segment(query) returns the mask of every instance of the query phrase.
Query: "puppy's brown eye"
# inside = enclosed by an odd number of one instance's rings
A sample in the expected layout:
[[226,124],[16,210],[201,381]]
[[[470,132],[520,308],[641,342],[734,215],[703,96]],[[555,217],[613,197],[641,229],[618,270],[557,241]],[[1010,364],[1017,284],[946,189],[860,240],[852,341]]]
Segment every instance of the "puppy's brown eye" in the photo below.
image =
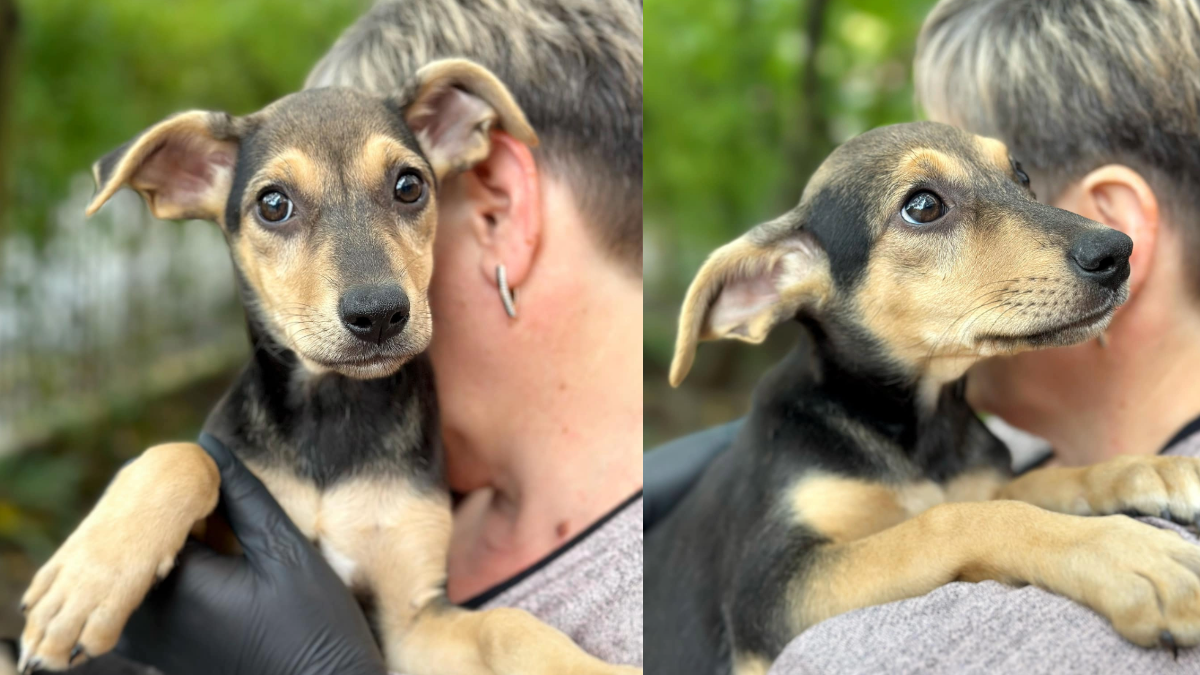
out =
[[400,175],[395,186],[395,198],[402,203],[411,204],[417,202],[424,194],[425,190],[425,186],[424,182],[418,174],[411,172],[405,172]]
[[938,196],[931,192],[923,191],[912,196],[902,209],[901,214],[904,220],[912,224],[928,224],[940,218],[945,212],[944,204]]
[[293,205],[290,199],[278,191],[269,191],[261,195],[258,200],[258,207],[261,218],[266,222],[276,224],[281,223],[289,219],[293,212]]

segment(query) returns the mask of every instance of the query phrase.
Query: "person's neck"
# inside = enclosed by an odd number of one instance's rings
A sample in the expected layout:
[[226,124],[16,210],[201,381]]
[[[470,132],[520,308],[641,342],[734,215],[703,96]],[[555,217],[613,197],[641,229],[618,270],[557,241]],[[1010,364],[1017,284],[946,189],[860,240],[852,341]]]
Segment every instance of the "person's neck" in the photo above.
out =
[[526,362],[510,369],[520,381],[489,401],[487,435],[473,438],[451,432],[446,439],[450,464],[470,468],[466,496],[456,511],[455,541],[452,548],[449,593],[457,602],[472,597],[517,573],[554,551],[635,494],[642,484],[641,279],[631,278],[618,283],[604,283],[602,291],[580,298],[553,321],[563,328],[550,344],[532,344],[516,351]]
[[1118,317],[1107,334],[1105,347],[1095,341],[1072,348],[1079,351],[1069,367],[1038,385],[1048,385],[1039,393],[1029,392],[1030,410],[1022,411],[1018,426],[1047,439],[1055,450],[1055,464],[1087,465],[1125,454],[1156,454],[1186,424],[1200,414],[1200,320],[1194,310],[1182,307],[1170,310],[1130,307],[1131,312]]

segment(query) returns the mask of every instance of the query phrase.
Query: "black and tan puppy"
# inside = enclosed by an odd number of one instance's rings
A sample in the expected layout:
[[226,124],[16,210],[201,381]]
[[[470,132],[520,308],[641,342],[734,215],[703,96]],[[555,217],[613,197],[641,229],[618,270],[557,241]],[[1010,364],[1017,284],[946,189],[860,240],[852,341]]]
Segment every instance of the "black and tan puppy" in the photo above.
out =
[[[564,635],[516,609],[470,612],[452,607],[443,595],[452,511],[443,478],[433,378],[425,351],[432,331],[427,292],[431,276],[438,182],[484,159],[490,151],[490,128],[499,127],[531,146],[537,138],[507,90],[490,72],[466,60],[443,60],[423,67],[406,90],[387,100],[347,89],[317,89],[296,93],[246,117],[195,111],[168,118],[99,161],[94,169],[100,187],[89,214],[126,184],[139,191],[158,218],[202,218],[218,222],[231,249],[254,345],[253,358],[209,418],[205,430],[231,448],[259,476],[301,531],[313,540],[349,586],[369,597],[390,668],[411,675],[549,675],[641,672],[604,664],[579,649]],[[168,573],[192,526],[213,511],[219,495],[215,465],[197,444],[156,446],[120,472],[92,513],[37,575],[25,597],[28,624],[22,637],[22,664],[57,670],[109,650],[154,581]]]
[[1200,513],[1200,463],[1190,458],[1127,458],[1087,469],[1045,469],[1011,481],[1009,455],[964,402],[961,376],[979,358],[1083,341],[1098,336],[1126,295],[1131,239],[1085,218],[1035,202],[1026,176],[999,142],[933,123],[915,123],[871,130],[837,149],[816,172],[795,209],[716,251],[700,270],[685,299],[671,379],[677,386],[690,368],[698,340],[724,337],[759,343],[775,325],[795,319],[800,324],[800,345],[759,383],[748,419],[731,449],[714,461],[696,486],[646,539],[646,668],[656,674],[764,673],[789,640],[815,623],[849,610],[920,595],[952,580],[991,580],[1040,586],[1085,604],[1107,617],[1124,637],[1139,644],[1200,644],[1200,550],[1175,535],[1123,517],[1081,518],[1127,511],[1189,519]]

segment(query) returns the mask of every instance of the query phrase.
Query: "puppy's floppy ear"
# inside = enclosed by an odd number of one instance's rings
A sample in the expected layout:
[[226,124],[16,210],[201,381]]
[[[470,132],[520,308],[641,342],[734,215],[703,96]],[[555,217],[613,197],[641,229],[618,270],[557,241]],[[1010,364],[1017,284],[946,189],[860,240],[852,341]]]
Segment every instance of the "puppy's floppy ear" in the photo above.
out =
[[831,291],[828,257],[812,235],[799,226],[795,214],[789,214],[759,226],[711,254],[690,286],[681,313],[675,352],[670,373],[670,384],[677,387],[690,371],[699,341],[727,338],[760,344],[775,326],[794,317],[803,309],[816,307],[827,299]]
[[91,216],[122,187],[128,185],[140,193],[156,217],[163,219],[196,219],[219,220],[229,194],[238,151],[233,119],[228,114],[202,111],[191,111],[172,116],[147,130],[94,163],[93,172],[99,190],[85,211]]
[[468,169],[487,157],[491,148],[489,132],[493,125],[502,128],[513,137],[531,147],[538,145],[537,136],[509,91],[490,71],[466,59],[445,59],[429,63],[418,71],[416,91],[404,105],[404,116],[439,178]]

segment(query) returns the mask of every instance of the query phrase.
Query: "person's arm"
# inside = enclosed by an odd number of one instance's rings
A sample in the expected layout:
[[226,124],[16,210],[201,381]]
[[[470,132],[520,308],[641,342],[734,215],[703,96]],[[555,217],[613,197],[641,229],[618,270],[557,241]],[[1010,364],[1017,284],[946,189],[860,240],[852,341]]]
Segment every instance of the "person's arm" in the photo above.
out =
[[262,485],[228,450],[216,443],[203,443],[221,471],[220,507],[244,551],[243,556],[221,556],[199,543],[189,542],[175,569],[149,596],[129,621],[117,650],[122,656],[174,675],[242,674],[265,675],[382,675],[388,671],[362,612],[350,591]]

